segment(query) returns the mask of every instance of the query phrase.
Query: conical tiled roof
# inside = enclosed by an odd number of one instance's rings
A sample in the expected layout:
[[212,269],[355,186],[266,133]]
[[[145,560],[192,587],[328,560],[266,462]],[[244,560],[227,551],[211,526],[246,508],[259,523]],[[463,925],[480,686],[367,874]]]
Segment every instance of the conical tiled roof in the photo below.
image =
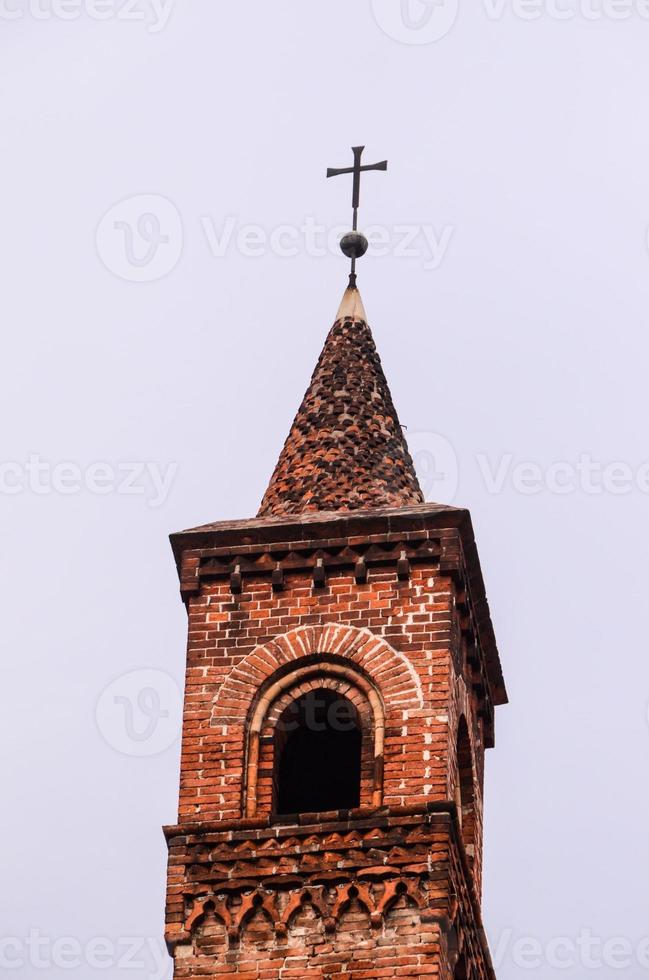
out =
[[259,511],[260,518],[317,511],[354,510],[383,507],[403,507],[424,502],[421,491],[358,291],[354,286],[346,290],[334,324],[327,338],[307,391],[294,421]]

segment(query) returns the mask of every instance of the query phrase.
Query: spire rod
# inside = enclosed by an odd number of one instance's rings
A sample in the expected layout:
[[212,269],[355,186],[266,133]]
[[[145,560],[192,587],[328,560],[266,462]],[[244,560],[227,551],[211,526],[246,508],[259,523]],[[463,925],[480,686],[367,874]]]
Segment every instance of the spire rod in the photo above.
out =
[[352,167],[327,169],[327,178],[345,174],[353,174],[352,193],[352,210],[353,214],[352,231],[344,235],[340,243],[341,249],[345,255],[351,259],[350,288],[356,288],[356,259],[364,255],[368,247],[367,237],[358,232],[358,212],[360,201],[360,193],[361,173],[371,171],[387,171],[388,160],[369,165],[361,165],[361,159],[365,146],[352,147],[354,162]]

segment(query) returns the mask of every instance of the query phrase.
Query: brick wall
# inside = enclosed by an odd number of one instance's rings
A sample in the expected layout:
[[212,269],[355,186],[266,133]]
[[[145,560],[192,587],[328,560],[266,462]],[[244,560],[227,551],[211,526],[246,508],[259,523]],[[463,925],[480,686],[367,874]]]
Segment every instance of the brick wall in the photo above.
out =
[[[321,980],[326,976],[363,978],[439,975],[440,949],[440,926],[435,922],[422,921],[420,911],[412,908],[406,897],[399,897],[386,915],[380,929],[372,928],[368,912],[358,899],[352,898],[337,920],[335,931],[326,933],[323,916],[309,899],[300,905],[291,920],[285,936],[278,940],[273,923],[263,909],[252,913],[245,923],[235,952],[231,949],[224,924],[210,912],[198,926],[191,944],[183,947],[176,961],[176,977],[185,979],[199,975],[222,975],[235,968],[239,978],[274,980],[306,979]],[[283,897],[286,906],[291,899],[287,892]],[[215,968],[215,958],[222,966]]]
[[[435,575],[432,569],[416,568],[407,584],[398,582],[395,572],[370,572],[367,584],[356,585],[352,574],[332,576],[326,589],[316,590],[300,576],[288,577],[283,592],[274,592],[268,580],[247,581],[242,595],[233,596],[227,583],[212,584],[189,602],[189,631],[179,817],[183,819],[233,819],[242,815],[246,717],[263,682],[287,661],[289,654],[276,645],[277,636],[292,634],[293,657],[308,656],[303,628],[322,625],[353,626],[387,642],[368,657],[357,659],[381,692],[386,711],[384,774],[384,802],[389,805],[425,803],[431,800],[453,798],[455,785],[454,745],[459,713],[468,710],[470,730],[480,733],[474,707],[466,695],[466,685],[455,685],[451,647],[453,640],[454,586],[449,577]],[[336,635],[332,632],[324,650],[315,652],[336,654]],[[219,698],[222,683],[229,679],[227,696]],[[348,657],[346,645],[337,654]]]
[[493,975],[468,880],[468,869],[460,845],[457,824],[446,804],[430,804],[425,808],[384,809],[381,819],[368,815],[313,824],[262,826],[263,820],[203,825],[200,829],[169,828],[170,884],[168,939],[175,951],[176,980],[206,975],[269,980],[297,976],[295,970],[319,980],[329,977],[372,980],[388,976],[450,978],[460,948],[471,964],[471,976],[477,980],[492,980]]
[[[478,619],[485,616],[485,603],[476,602],[456,530],[425,538],[434,554],[407,559],[402,535],[381,537],[379,560],[370,561],[369,538],[347,536],[345,557],[338,546],[287,557],[291,546],[272,546],[258,558],[249,537],[227,557],[214,548],[182,548],[179,560],[189,624],[178,827],[167,829],[170,842],[167,937],[176,959],[176,978],[216,975],[265,980],[303,976],[368,978],[434,975],[449,977],[461,952],[475,980],[493,976],[480,922],[484,748],[493,742],[493,699]],[[357,810],[279,818],[272,813],[277,720],[295,697],[321,688],[339,692],[353,704],[362,729],[361,804]],[[318,554],[328,555],[326,574],[319,575]],[[427,838],[433,811],[437,831]],[[301,829],[313,828],[306,842]]]

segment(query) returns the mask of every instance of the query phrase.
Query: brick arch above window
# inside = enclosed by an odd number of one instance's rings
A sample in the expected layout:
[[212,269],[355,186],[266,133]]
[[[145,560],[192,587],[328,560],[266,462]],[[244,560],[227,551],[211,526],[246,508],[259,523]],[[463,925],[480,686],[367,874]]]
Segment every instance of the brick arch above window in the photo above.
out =
[[416,710],[422,708],[424,702],[421,682],[414,667],[408,659],[371,631],[347,625],[301,626],[255,649],[233,668],[224,680],[214,704],[211,719],[211,725],[244,725],[259,691],[277,672],[290,670],[290,665],[316,655],[344,658],[354,664],[369,678],[380,693],[387,710]]

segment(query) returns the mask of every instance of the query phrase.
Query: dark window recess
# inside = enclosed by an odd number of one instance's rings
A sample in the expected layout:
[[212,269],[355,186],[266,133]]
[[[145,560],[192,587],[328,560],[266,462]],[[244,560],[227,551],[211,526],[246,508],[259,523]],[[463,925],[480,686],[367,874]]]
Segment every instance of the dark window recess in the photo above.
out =
[[458,961],[455,968],[453,976],[455,980],[467,980],[468,976],[466,961],[463,955]]
[[275,813],[280,814],[318,812],[358,807],[360,802],[361,734],[354,706],[345,698],[330,690],[316,690],[293,702],[281,716],[275,732]]

